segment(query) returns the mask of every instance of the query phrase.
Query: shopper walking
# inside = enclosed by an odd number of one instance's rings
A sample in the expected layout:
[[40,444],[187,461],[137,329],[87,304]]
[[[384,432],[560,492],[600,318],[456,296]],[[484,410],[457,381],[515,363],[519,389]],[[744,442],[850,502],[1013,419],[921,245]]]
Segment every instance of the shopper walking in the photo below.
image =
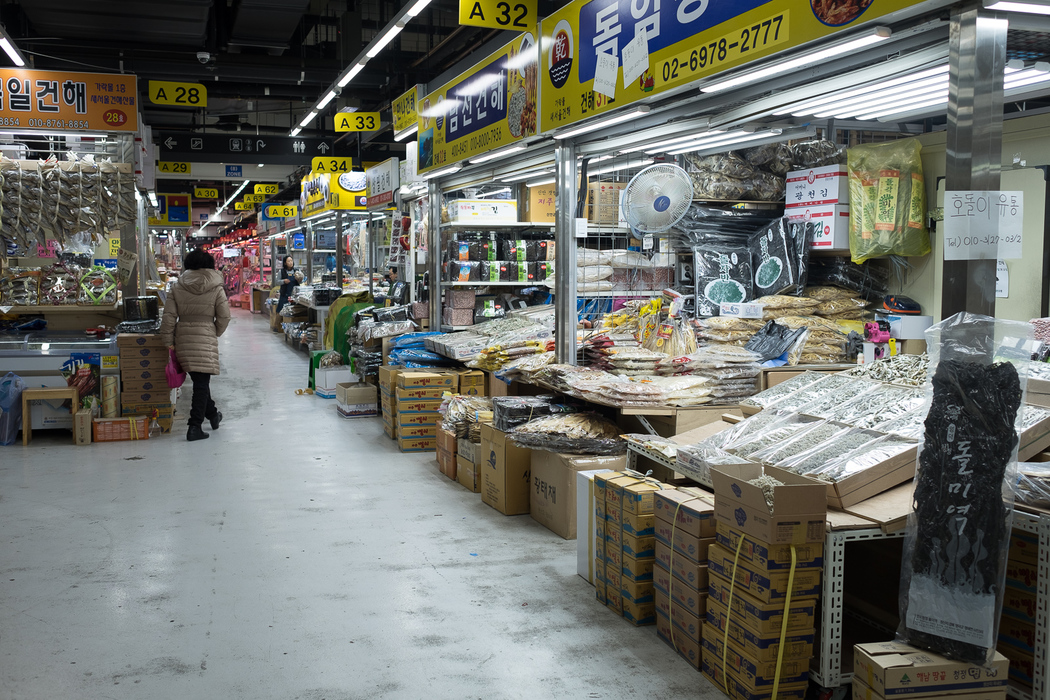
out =
[[279,300],[277,310],[279,314],[281,310],[288,301],[292,293],[299,284],[294,267],[294,262],[292,256],[288,255],[283,259],[280,276],[280,285]]
[[223,334],[229,324],[231,315],[223,284],[223,277],[215,268],[214,258],[204,250],[196,249],[185,256],[183,274],[172,288],[165,303],[160,333],[162,340],[170,347],[174,347],[178,361],[194,382],[187,440],[192,441],[208,438],[209,434],[202,430],[204,418],[208,419],[213,430],[218,429],[222,416],[211,397],[210,378],[220,372],[217,338]]

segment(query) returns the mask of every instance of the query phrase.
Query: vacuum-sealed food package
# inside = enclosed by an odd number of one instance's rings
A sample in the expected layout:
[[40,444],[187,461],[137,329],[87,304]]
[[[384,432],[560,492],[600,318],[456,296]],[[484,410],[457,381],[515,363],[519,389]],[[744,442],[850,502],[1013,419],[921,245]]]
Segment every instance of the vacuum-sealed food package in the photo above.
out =
[[720,303],[740,303],[750,301],[752,297],[753,277],[751,255],[750,250],[746,243],[710,243],[693,246],[696,311],[698,316],[713,316],[718,315]]

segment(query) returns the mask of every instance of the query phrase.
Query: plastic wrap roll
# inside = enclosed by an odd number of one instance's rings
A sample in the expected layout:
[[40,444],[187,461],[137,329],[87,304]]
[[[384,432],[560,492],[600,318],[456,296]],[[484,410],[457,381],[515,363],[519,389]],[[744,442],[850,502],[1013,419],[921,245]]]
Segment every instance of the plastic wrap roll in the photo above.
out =
[[118,399],[115,396],[108,399],[104,399],[102,403],[102,413],[104,418],[114,418],[118,417],[119,409]]
[[116,399],[118,392],[118,378],[115,376],[105,376],[101,378],[101,397],[104,401],[107,399]]

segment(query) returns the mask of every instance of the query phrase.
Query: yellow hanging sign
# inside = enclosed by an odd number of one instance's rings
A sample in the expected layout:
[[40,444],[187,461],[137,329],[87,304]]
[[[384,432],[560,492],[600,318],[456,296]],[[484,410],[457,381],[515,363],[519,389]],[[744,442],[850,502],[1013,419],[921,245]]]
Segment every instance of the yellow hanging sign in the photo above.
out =
[[339,113],[334,116],[335,132],[365,132],[378,131],[380,127],[380,112],[353,112],[351,113]]
[[198,199],[219,199],[219,192],[217,188],[194,188],[194,197]]
[[[540,71],[542,102],[539,109],[541,134],[668,91],[685,89],[695,82],[858,27],[893,14],[895,18],[949,4],[946,0],[879,0],[875,2],[790,2],[786,0],[738,0],[716,3],[705,0],[684,0],[678,3],[620,0],[599,3],[591,0],[575,0],[543,19],[540,25],[541,64]],[[624,85],[624,48],[639,35],[644,36],[644,50],[650,66]],[[614,99],[592,90],[599,57],[603,52],[617,58]]]
[[298,212],[298,207],[295,205],[270,205],[265,208],[265,216],[272,219],[287,218],[291,218],[296,216]]
[[419,111],[418,154],[418,172],[422,174],[481,153],[488,152],[536,135],[537,81],[537,66],[539,55],[534,35],[526,32],[468,71],[426,96]]
[[311,163],[311,172],[316,173],[348,173],[352,171],[354,166],[352,157],[314,157]]
[[247,202],[240,201],[242,202],[234,202],[235,210],[240,211],[250,211],[253,209],[253,205]]
[[250,204],[260,204],[264,202],[267,196],[260,194],[247,194],[243,196],[243,202]]
[[192,168],[191,163],[179,162],[162,162],[157,164],[158,171],[163,173],[186,174],[186,175],[191,174]]
[[464,25],[516,31],[528,31],[536,25],[538,18],[536,0],[459,0],[459,24]]
[[276,184],[258,184],[254,186],[254,193],[257,195],[276,195],[280,187]]
[[195,107],[207,107],[207,90],[204,84],[161,81],[149,80],[149,98],[152,103],[172,106]]

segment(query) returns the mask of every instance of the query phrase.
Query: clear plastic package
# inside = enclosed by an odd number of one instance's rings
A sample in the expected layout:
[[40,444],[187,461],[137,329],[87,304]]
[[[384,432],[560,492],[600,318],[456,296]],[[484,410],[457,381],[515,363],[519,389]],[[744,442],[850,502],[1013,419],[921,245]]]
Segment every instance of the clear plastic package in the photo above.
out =
[[742,401],[742,405],[757,406],[765,408],[779,400],[818,381],[823,378],[823,374],[811,371],[806,371],[776,385]]
[[880,383],[863,380],[854,380],[844,386],[842,390],[823,393],[812,401],[799,408],[798,412],[827,419],[833,419],[843,422],[850,422],[845,420],[841,411],[845,403],[851,403],[880,390],[882,386]]
[[828,417],[860,428],[874,428],[895,418],[921,408],[925,402],[925,393],[919,387],[904,387],[882,384],[877,387],[875,391],[859,395],[843,404]]
[[705,440],[696,444],[677,447],[676,470],[701,484],[710,484],[710,470],[711,466],[720,467],[730,465],[744,465],[753,463],[748,460],[740,457],[711,444]]
[[783,443],[776,443],[760,450],[750,455],[750,459],[776,465],[822,444],[849,430],[851,426],[833,421],[818,421],[801,431],[796,435]]
[[785,411],[798,411],[808,404],[823,396],[833,394],[842,397],[850,395],[847,389],[856,379],[839,374],[827,374],[819,379],[793,392],[766,406]]
[[777,467],[799,474],[808,475],[820,470],[832,462],[851,452],[885,437],[882,433],[870,430],[853,428],[836,435],[835,439],[824,442],[804,452],[799,453],[792,457],[787,458],[776,464]]
[[860,473],[911,450],[916,447],[916,441],[907,439],[894,435],[888,435],[877,439],[827,464],[822,468],[805,473],[808,476],[832,483],[840,481]]
[[1018,503],[1043,510],[1050,510],[1050,463],[1036,463],[1026,462],[1018,464],[1018,473],[1015,489],[1016,499]]
[[750,457],[759,451],[769,446],[782,443],[797,435],[802,431],[816,423],[819,419],[794,413],[786,416],[781,420],[774,422],[756,432],[743,435],[740,439],[726,445],[726,449],[742,457]]
[[618,438],[622,431],[615,423],[598,414],[585,412],[572,414],[554,415],[537,419],[516,427],[508,433],[512,441],[522,447],[572,454],[619,455],[626,453],[626,443]]

